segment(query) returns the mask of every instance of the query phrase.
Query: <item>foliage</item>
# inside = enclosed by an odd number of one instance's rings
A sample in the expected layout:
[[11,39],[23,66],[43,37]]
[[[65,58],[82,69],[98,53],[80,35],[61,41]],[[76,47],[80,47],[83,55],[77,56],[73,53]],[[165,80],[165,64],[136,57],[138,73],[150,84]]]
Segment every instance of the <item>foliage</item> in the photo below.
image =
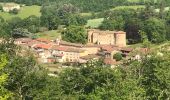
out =
[[152,18],[149,19],[145,21],[144,30],[147,34],[149,41],[153,42],[154,43],[159,43],[165,41],[166,37],[165,39],[166,34],[166,30],[164,21],[160,19]]
[[140,33],[142,44],[143,42],[143,47],[145,48],[149,48],[151,44],[149,40],[148,39],[147,34],[143,31],[139,30],[139,35]]
[[9,92],[5,89],[4,85],[7,80],[8,76],[7,74],[3,73],[3,71],[2,71],[6,65],[7,64],[7,60],[6,55],[2,54],[0,56],[0,95],[1,93],[0,98],[2,100],[8,100],[8,99],[10,96]]
[[19,13],[19,10],[18,9],[14,9],[8,12],[11,14],[15,14],[15,15]]
[[113,58],[117,61],[123,60],[121,59],[123,58],[121,53],[117,53],[115,54],[114,54]]
[[101,25],[99,27],[100,29],[105,30],[113,30],[111,31],[118,30],[123,30],[124,28],[125,23],[122,17],[121,16],[119,17],[113,18],[109,18],[105,19]]
[[81,43],[85,44],[87,40],[87,34],[85,30],[82,26],[69,26],[69,28],[68,26],[66,30],[64,30],[64,32],[62,34],[62,39],[69,42],[77,43]]
[[15,56],[12,61],[11,64],[8,65],[9,77],[8,82],[7,80],[6,88],[13,93],[13,98],[22,100],[23,99],[29,98],[33,98],[37,96],[38,94],[43,92],[42,90],[46,85],[46,78],[47,76],[45,70],[43,70],[43,68],[36,66],[36,63],[32,57],[27,57]]

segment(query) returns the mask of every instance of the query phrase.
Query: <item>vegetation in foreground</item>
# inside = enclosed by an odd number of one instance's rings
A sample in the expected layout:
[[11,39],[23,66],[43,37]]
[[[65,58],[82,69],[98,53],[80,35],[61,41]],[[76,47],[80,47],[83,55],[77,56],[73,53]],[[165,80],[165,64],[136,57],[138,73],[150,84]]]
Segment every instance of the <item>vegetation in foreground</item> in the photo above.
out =
[[[125,60],[123,64],[113,69],[111,67],[104,65],[102,61],[90,61],[84,65],[75,66],[71,68],[67,68],[54,76],[49,76],[47,70],[37,64],[33,57],[29,53],[24,51],[24,56],[16,52],[21,52],[21,50],[11,42],[4,42],[0,44],[0,55],[1,60],[0,61],[1,69],[0,73],[1,73],[0,83],[1,88],[0,92],[3,94],[0,98],[7,99],[15,99],[19,100],[28,99],[34,100],[41,99],[59,99],[66,100],[64,99],[80,100],[84,99],[91,100],[112,100],[110,99],[118,100],[122,99],[123,100],[128,100],[137,99],[144,100],[148,99],[153,100],[165,100],[169,98],[170,89],[170,80],[169,82],[170,74],[170,56],[168,51],[164,51],[165,49],[156,50],[148,55],[143,55],[141,61],[135,60]],[[157,52],[162,52],[163,56],[158,54]]]

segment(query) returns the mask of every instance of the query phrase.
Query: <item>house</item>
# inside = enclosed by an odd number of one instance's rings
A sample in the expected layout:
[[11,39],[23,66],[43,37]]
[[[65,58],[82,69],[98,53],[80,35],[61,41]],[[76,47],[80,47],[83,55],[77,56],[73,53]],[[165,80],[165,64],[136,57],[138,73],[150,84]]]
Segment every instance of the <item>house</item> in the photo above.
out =
[[40,43],[42,44],[37,44],[33,47],[35,52],[37,53],[38,57],[38,61],[44,63],[51,63],[51,61],[49,61],[49,58],[52,57],[51,52],[51,50],[50,50],[52,46],[51,44],[46,44]]
[[59,62],[63,63],[66,62],[71,62],[71,63],[75,62],[79,62],[81,54],[81,53],[86,52],[84,50],[72,47],[66,46],[53,46],[52,50],[52,54],[55,59],[56,57],[56,61]]
[[33,40],[29,38],[17,38],[19,39],[15,39],[14,43],[17,45],[27,44]]
[[125,57],[129,56],[129,54],[135,49],[132,48],[124,47],[120,49],[121,52],[123,57]]
[[86,63],[91,60],[98,60],[102,57],[101,56],[93,54],[91,54],[84,56],[80,57],[80,61],[78,62],[82,63]]
[[88,43],[96,44],[101,45],[113,45],[117,46],[122,47],[126,46],[126,32],[120,31],[107,31],[109,30],[105,31],[95,29],[91,29],[89,30],[88,31]]
[[19,4],[11,3],[4,3],[3,5],[2,3],[2,8],[4,12],[7,12],[11,11],[15,9],[20,10],[20,8],[21,8]]

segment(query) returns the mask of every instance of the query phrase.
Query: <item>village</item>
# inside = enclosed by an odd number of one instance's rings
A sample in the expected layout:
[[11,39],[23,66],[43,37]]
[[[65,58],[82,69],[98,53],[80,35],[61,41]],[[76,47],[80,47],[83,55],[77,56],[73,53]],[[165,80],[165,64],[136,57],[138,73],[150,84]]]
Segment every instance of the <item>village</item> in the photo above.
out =
[[[132,59],[128,57],[130,57],[130,53],[134,51],[134,49],[127,46],[126,43],[126,32],[120,31],[103,31],[96,29],[89,29],[88,32],[88,43],[84,45],[82,44],[70,43],[59,39],[53,40],[49,40],[41,38],[34,39],[28,38],[19,38],[15,40],[15,44],[30,50],[34,52],[36,58],[39,63],[78,63],[82,64],[86,63],[91,60],[96,60],[103,59],[103,62],[107,65],[115,66],[116,65],[121,63],[121,61],[117,61],[113,56],[117,53],[120,53],[124,59]],[[149,52],[147,48],[140,48],[139,51],[145,53]],[[133,57],[133,59],[137,59],[139,60],[140,59],[140,55],[135,54]]]

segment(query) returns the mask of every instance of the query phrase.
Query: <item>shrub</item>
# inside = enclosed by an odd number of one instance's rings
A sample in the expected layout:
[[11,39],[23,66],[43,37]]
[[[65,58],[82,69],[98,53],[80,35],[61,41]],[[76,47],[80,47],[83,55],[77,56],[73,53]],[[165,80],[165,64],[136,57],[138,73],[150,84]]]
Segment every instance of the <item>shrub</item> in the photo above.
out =
[[122,60],[122,56],[121,53],[118,53],[114,54],[113,58],[117,61],[118,61]]

